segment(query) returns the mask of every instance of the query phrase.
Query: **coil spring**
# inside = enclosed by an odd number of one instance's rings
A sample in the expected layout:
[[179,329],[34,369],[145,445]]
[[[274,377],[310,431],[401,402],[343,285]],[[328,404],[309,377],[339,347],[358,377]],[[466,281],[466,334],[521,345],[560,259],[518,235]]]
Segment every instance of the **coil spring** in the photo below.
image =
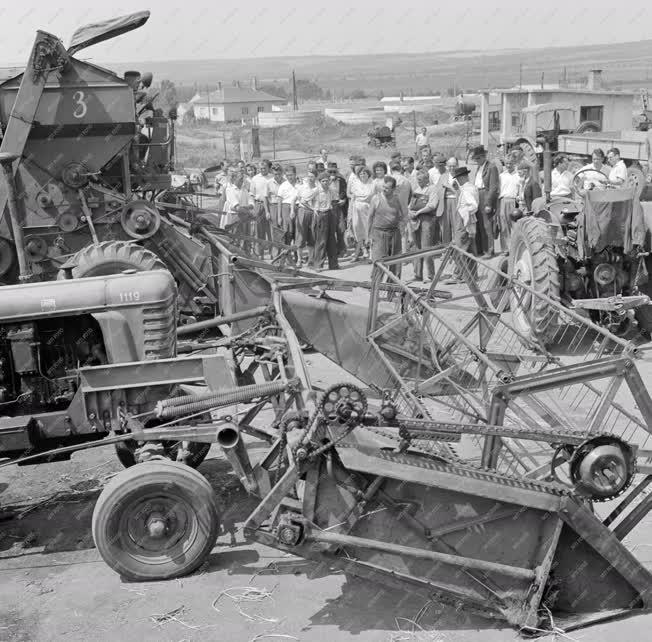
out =
[[239,387],[218,393],[204,393],[197,395],[188,395],[159,401],[156,408],[157,418],[166,419],[190,414],[217,407],[248,402],[255,398],[276,395],[291,389],[299,384],[299,379],[291,379],[286,382],[280,381],[268,382]]

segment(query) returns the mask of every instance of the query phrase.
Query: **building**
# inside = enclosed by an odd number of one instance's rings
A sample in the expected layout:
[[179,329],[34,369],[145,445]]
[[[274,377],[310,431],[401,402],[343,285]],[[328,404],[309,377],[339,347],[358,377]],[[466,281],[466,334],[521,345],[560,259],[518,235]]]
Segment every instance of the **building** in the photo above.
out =
[[193,99],[191,103],[195,118],[199,120],[209,120],[213,122],[242,122],[255,123],[259,113],[271,112],[273,107],[287,103],[286,99],[276,97],[257,89],[255,79],[250,86],[244,86],[239,82],[235,82],[231,85],[224,85],[218,82],[218,90],[205,94],[200,94],[198,99]]
[[583,123],[595,123],[600,131],[616,131],[632,128],[632,122],[635,92],[606,90],[602,85],[601,70],[591,70],[585,88],[570,88],[555,86],[547,86],[535,88],[526,87],[502,90],[501,123],[501,138],[506,141],[523,128],[522,119],[523,110],[531,109],[539,105],[565,105],[576,110],[576,114],[572,129],[579,127]]

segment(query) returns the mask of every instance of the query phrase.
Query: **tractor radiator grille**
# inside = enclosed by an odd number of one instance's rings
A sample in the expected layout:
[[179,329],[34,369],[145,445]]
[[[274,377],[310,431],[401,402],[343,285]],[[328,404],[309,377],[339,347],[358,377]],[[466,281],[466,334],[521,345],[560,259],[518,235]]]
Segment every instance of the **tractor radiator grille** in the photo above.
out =
[[173,295],[166,300],[155,306],[146,307],[143,311],[143,360],[152,360],[168,358],[176,356],[176,329],[177,313],[176,300]]

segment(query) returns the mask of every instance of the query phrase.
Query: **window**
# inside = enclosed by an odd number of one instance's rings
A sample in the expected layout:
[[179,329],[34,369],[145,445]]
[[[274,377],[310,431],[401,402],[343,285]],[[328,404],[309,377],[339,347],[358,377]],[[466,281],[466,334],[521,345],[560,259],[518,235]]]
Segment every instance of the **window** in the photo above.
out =
[[603,112],[603,106],[582,106],[580,109],[580,123],[588,121],[592,121],[598,123],[602,130]]
[[488,125],[490,131],[496,131],[500,129],[500,111],[491,111],[488,115]]
[[217,116],[218,114],[218,109],[216,107],[212,107],[212,114],[213,116]]
[[242,114],[244,115],[248,115],[249,111],[248,107],[243,107],[242,110]]
[[258,113],[263,113],[265,110],[264,106],[258,106],[257,109]]

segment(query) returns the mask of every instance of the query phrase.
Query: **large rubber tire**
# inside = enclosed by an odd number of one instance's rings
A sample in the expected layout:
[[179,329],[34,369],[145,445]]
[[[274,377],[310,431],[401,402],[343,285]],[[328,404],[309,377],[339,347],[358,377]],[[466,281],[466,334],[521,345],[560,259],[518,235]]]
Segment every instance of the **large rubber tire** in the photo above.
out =
[[[80,278],[118,274],[126,270],[148,271],[166,268],[165,264],[152,252],[134,243],[122,241],[105,241],[95,245],[90,245],[79,251],[74,258],[76,265],[71,271],[73,278]],[[64,273],[60,272],[58,278],[65,278]]]
[[[213,489],[202,475],[188,466],[166,461],[152,461],[125,470],[112,479],[99,496],[93,513],[92,532],[96,547],[106,563],[123,577],[134,581],[163,580],[187,575],[199,567],[213,549],[219,530],[219,517]],[[148,528],[159,528],[159,535],[155,536]]]
[[[509,258],[509,274],[518,281],[522,279],[537,293],[546,296],[555,301],[560,300],[559,269],[553,244],[550,239],[546,221],[529,216],[523,218],[516,222],[512,229]],[[512,294],[510,298],[510,308],[512,312],[512,321],[516,329],[529,338],[545,345],[549,344],[558,329],[559,311],[545,300],[525,291],[522,297]]]
[[601,128],[600,123],[596,121],[585,121],[579,125],[573,133],[574,134],[580,134],[590,132],[600,132]]
[[[132,440],[125,442],[120,442],[115,444],[116,454],[121,464],[126,468],[136,465],[135,450],[137,447],[137,442]],[[204,460],[209,453],[211,445],[210,443],[190,442],[188,448],[190,453],[186,461],[187,465],[193,468],[197,468]],[[176,461],[178,446],[174,445],[177,442],[163,442],[166,454],[172,462]]]

